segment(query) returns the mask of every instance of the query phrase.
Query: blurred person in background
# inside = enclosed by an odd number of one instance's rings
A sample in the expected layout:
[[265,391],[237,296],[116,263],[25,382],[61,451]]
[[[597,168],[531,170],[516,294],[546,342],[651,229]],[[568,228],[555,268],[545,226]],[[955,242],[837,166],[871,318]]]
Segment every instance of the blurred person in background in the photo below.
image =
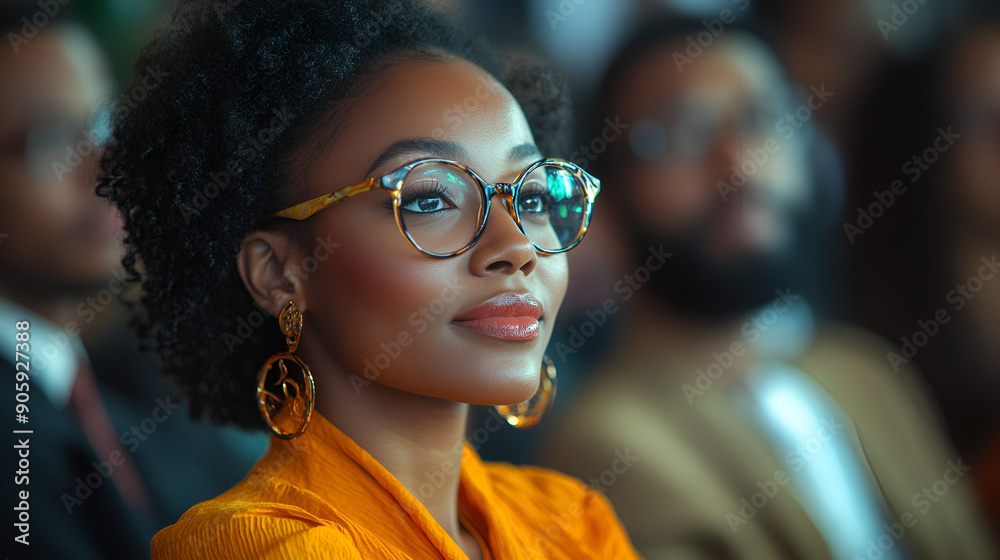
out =
[[[851,173],[852,195],[844,225],[853,228],[847,236],[857,320],[894,343],[892,362],[918,367],[940,406],[952,440],[959,454],[971,465],[983,504],[989,509],[995,534],[1000,534],[1000,324],[1000,283],[995,280],[1000,232],[1000,16],[996,8],[972,11],[943,44],[908,63],[897,65],[874,85],[880,94],[869,99],[860,115]],[[865,218],[881,211],[884,216]]]
[[[242,478],[263,451],[266,439],[193,423],[175,390],[152,374],[150,359],[139,354],[116,298],[128,288],[121,272],[121,221],[116,211],[94,193],[97,153],[108,132],[108,111],[129,110],[128,92],[109,101],[110,84],[105,59],[91,35],[67,7],[54,2],[58,14],[45,13],[37,2],[7,2],[0,9],[0,28],[5,39],[0,50],[0,320],[0,338],[6,347],[0,358],[5,380],[2,400],[10,413],[5,421],[4,548],[13,557],[48,558],[148,558],[150,537],[196,502],[224,490]],[[19,401],[27,405],[24,424],[16,421],[13,407]],[[211,452],[225,453],[228,460],[207,463],[199,459]],[[15,384],[15,370],[27,373],[28,382]],[[16,350],[28,357],[15,357],[15,342],[28,337]],[[166,76],[150,76],[150,88]],[[23,456],[31,463],[26,469],[17,463]],[[27,394],[27,401],[15,400],[15,392]],[[13,434],[11,430],[33,430],[31,434]]]
[[[810,120],[833,94],[817,84],[800,102],[793,99],[774,52],[754,34],[733,24],[699,50],[687,40],[707,31],[703,22],[678,19],[647,25],[624,46],[606,76],[593,123],[609,118],[626,124],[629,131],[596,161],[627,235],[626,250],[635,260],[616,285],[611,307],[620,306],[621,334],[617,347],[599,364],[593,379],[543,447],[543,463],[579,476],[609,496],[639,551],[648,558],[991,558],[989,543],[969,499],[966,466],[947,445],[926,395],[909,370],[892,371],[884,357],[889,346],[861,330],[815,320],[809,301],[811,274],[823,259],[817,240],[830,233],[830,219],[818,205],[810,174]],[[572,348],[556,345],[551,354],[572,354]]]
[[[978,399],[982,387],[985,400],[982,431],[985,440],[980,450],[973,450],[972,459],[984,503],[990,513],[994,534],[1000,535],[1000,282],[989,282],[998,271],[997,255],[1000,251],[1000,10],[995,10],[990,18],[971,22],[960,34],[949,53],[946,106],[956,125],[957,132],[964,135],[947,164],[948,182],[944,185],[949,201],[947,205],[953,230],[950,234],[953,252],[950,270],[955,289],[960,293],[949,301],[959,313],[958,305],[969,306],[955,329],[965,335],[950,341],[963,343],[953,349],[953,356],[974,383],[965,396]],[[981,279],[982,289],[976,294],[977,278],[985,262],[990,264]]]

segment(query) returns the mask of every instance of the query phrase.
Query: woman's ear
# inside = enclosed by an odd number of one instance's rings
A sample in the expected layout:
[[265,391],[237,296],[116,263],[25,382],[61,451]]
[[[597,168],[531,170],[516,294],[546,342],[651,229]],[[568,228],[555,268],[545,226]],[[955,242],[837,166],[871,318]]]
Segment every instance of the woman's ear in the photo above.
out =
[[271,231],[255,230],[243,240],[237,259],[237,268],[244,284],[255,302],[276,317],[287,302],[292,299],[300,312],[306,312],[308,305],[300,276],[293,270],[300,259],[300,246],[298,242],[283,234]]

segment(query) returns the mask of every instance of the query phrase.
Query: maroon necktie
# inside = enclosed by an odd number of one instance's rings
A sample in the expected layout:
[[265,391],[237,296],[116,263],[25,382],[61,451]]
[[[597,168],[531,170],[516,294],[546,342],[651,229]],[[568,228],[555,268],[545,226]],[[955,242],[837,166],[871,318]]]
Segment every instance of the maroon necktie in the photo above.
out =
[[[107,470],[111,470],[110,477],[123,498],[133,509],[141,511],[150,509],[150,499],[131,457],[122,446],[101,398],[92,370],[86,362],[81,362],[70,394],[69,409],[76,418],[86,437],[98,458],[98,473],[107,477]],[[117,451],[123,459],[118,465],[114,465],[113,454]]]

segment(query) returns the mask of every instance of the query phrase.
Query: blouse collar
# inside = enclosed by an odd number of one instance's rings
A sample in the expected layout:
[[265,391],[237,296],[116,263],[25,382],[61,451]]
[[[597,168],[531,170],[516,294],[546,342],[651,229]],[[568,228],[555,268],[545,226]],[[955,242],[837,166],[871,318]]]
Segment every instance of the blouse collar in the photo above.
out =
[[[447,558],[466,559],[466,555],[418,499],[392,474],[353,440],[321,415],[314,411],[309,427],[301,437],[287,441],[272,436],[269,452],[255,468],[316,495],[319,512],[325,512],[331,520],[375,533],[379,540],[405,550],[413,548],[413,533],[421,535],[428,544]],[[459,486],[459,513],[488,543],[494,557],[517,557],[520,545],[514,535],[490,505],[497,503],[488,471],[475,450],[465,441],[463,447]],[[434,473],[427,473],[425,484],[418,489],[419,493],[436,491]],[[441,465],[442,475],[459,467],[450,463]]]

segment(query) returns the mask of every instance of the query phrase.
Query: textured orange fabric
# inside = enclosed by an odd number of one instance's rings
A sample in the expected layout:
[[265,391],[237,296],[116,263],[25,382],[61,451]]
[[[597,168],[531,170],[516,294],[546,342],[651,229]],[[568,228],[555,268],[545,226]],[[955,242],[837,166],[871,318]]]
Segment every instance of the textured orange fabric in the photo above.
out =
[[[153,559],[278,558],[356,559],[360,560],[428,558],[465,559],[465,554],[422,505],[403,485],[368,453],[319,414],[315,414],[305,435],[291,441],[272,438],[269,450],[241,482],[217,498],[195,505],[175,523],[156,534],[151,543]],[[482,462],[477,453],[465,442],[460,473],[459,513],[462,524],[480,540],[486,558],[498,560],[542,558],[588,560],[639,559],[605,497],[576,479],[545,469]],[[439,474],[427,473],[416,494],[431,496],[445,473],[453,472],[457,465],[443,464]]]

